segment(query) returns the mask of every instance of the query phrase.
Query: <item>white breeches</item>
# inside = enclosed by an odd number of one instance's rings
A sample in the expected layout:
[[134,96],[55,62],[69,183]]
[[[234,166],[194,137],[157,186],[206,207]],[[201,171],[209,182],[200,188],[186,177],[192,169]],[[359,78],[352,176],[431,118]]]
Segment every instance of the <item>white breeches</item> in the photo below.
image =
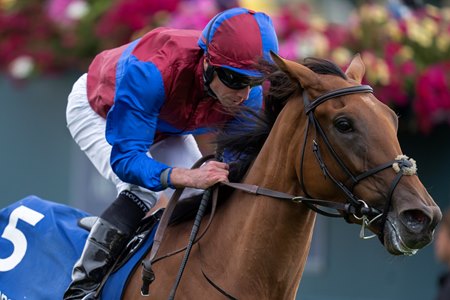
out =
[[[134,193],[151,208],[155,205],[158,198],[161,192],[155,192],[136,185],[131,184],[121,181],[113,171],[110,164],[110,158],[112,147],[106,140],[105,133],[106,120],[96,113],[91,107],[87,98],[87,74],[83,74],[75,83],[71,92],[68,97],[68,104],[66,114],[67,122],[67,126],[73,138],[90,160],[101,175],[115,184],[118,193],[124,190],[129,190]],[[148,155],[154,159],[173,167],[189,168],[202,156],[194,137],[191,135],[183,135],[181,136],[171,136],[151,146],[149,150]],[[186,189],[182,196],[185,197],[201,192],[195,189]],[[170,190],[169,195],[174,192]]]

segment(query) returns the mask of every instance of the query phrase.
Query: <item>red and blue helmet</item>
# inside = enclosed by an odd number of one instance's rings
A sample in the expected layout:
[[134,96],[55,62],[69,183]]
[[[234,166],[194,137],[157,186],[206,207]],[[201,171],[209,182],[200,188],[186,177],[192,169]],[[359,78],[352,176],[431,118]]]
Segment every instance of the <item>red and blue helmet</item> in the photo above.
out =
[[213,18],[207,25],[203,31],[199,39],[198,44],[205,52],[208,63],[213,66],[226,68],[246,76],[256,77],[261,76],[259,72],[255,70],[255,64],[260,58],[270,61],[270,50],[278,54],[278,42],[276,34],[271,18],[263,12],[257,12],[243,8],[233,8],[220,13]]

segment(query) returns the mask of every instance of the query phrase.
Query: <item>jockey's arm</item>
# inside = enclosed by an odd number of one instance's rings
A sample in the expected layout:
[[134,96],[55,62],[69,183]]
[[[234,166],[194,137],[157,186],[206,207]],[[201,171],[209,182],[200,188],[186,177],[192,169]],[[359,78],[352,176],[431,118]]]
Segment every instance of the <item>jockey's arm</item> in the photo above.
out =
[[[162,85],[158,70],[147,65],[137,63],[130,66],[117,93],[117,98],[113,107],[108,114],[106,136],[112,146],[111,163],[113,170],[121,180],[144,187],[151,190],[158,191],[165,189],[167,185],[175,187],[190,187],[204,189],[221,181],[226,181],[228,174],[228,166],[223,163],[212,161],[207,163],[201,167],[193,170],[181,168],[173,168],[155,160],[147,155],[147,151],[153,142],[160,107],[164,99]],[[141,74],[150,74],[151,82],[143,82]],[[167,182],[161,182],[161,174],[167,170]],[[203,151],[211,151],[204,148]]]

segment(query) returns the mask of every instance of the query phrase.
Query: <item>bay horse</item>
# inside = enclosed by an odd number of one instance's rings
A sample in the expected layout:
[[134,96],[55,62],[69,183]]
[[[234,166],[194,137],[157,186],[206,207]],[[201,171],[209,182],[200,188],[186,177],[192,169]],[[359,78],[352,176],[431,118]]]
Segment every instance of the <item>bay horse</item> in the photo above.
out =
[[[266,98],[265,113],[269,120],[265,126],[255,125],[253,130],[242,130],[241,134],[222,140],[224,145],[233,145],[249,157],[255,154],[242,180],[243,183],[286,194],[299,196],[286,201],[263,195],[256,195],[238,189],[232,191],[217,211],[208,230],[194,246],[177,291],[177,299],[294,299],[303,273],[311,242],[317,212],[331,214],[315,205],[322,203],[335,208],[350,223],[359,224],[376,234],[389,253],[395,255],[411,255],[431,242],[434,230],[441,218],[441,212],[417,176],[415,161],[403,154],[397,138],[398,116],[374,96],[370,87],[361,83],[366,69],[359,55],[355,56],[345,72],[329,61],[313,59],[302,64],[272,54],[277,69],[268,75],[272,91]],[[150,287],[149,298],[140,295],[142,266],[135,270],[125,290],[124,299],[167,299],[179,268],[183,252],[156,262],[153,266],[156,278]],[[168,227],[159,250],[160,255],[185,247],[192,225],[188,221]],[[303,203],[302,199],[316,199],[316,202]],[[250,144],[257,139],[261,146]]]

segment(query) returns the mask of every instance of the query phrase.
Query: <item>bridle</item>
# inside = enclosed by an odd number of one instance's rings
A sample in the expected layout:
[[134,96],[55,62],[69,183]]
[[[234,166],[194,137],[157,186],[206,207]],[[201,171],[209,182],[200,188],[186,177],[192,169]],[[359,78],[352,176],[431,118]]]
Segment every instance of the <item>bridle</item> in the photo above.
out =
[[[360,85],[343,88],[331,91],[321,95],[311,102],[305,90],[303,94],[304,110],[307,117],[307,121],[301,153],[300,168],[301,183],[305,196],[295,196],[254,185],[239,183],[222,183],[222,184],[257,195],[262,195],[270,197],[304,204],[309,208],[318,213],[330,217],[344,217],[349,223],[351,216],[360,221],[362,226],[360,233],[361,239],[369,239],[377,236],[383,244],[384,242],[384,229],[392,201],[392,196],[394,191],[403,175],[415,175],[417,170],[415,161],[404,155],[399,155],[394,159],[357,175],[353,174],[335,151],[316,117],[314,113],[318,106],[331,99],[352,94],[367,93],[373,93],[373,89],[367,85]],[[312,142],[312,150],[324,175],[332,180],[332,181],[343,193],[346,199],[346,203],[335,202],[328,200],[318,199],[313,197],[309,194],[304,181],[304,160],[309,133],[312,126],[315,130],[315,136]],[[370,205],[363,200],[357,197],[353,192],[355,186],[365,179],[391,167],[398,173],[392,182],[387,195],[387,200],[382,211]],[[329,170],[322,156],[322,152],[317,141],[318,136],[323,140],[326,147],[341,169],[351,181],[351,185],[348,186],[336,178]],[[366,228],[377,221],[381,229],[377,235],[365,236]],[[329,209],[338,211],[338,213],[331,213]],[[321,209],[320,207],[326,207],[328,210]]]
[[[393,193],[400,180],[403,175],[412,175],[416,174],[416,170],[415,161],[404,155],[399,155],[393,160],[368,170],[358,175],[354,175],[345,164],[333,148],[327,136],[321,126],[314,113],[316,108],[323,103],[331,99],[352,94],[363,93],[373,93],[373,89],[367,85],[361,85],[342,88],[328,92],[311,101],[306,92],[303,92],[304,109],[308,120],[306,126],[300,163],[301,183],[304,192],[307,198],[315,199],[309,195],[304,182],[303,169],[306,146],[310,127],[313,126],[315,130],[315,137],[312,142],[313,152],[318,162],[321,169],[326,177],[330,178],[333,182],[345,195],[347,202],[342,210],[337,214],[325,211],[311,204],[307,201],[303,201],[307,206],[318,213],[331,217],[344,217],[348,222],[351,215],[362,222],[361,238],[366,239],[376,237],[373,235],[368,237],[364,235],[365,227],[370,225],[376,221],[380,222],[380,231],[377,235],[383,244],[384,237],[383,233],[388,214],[391,206]],[[369,205],[363,200],[358,198],[353,192],[354,187],[363,180],[373,175],[393,166],[397,174],[390,186],[386,202],[382,211]],[[344,172],[351,181],[350,187],[337,179],[332,175],[323,159],[321,150],[317,141],[318,135],[322,139],[326,147],[343,172]]]

